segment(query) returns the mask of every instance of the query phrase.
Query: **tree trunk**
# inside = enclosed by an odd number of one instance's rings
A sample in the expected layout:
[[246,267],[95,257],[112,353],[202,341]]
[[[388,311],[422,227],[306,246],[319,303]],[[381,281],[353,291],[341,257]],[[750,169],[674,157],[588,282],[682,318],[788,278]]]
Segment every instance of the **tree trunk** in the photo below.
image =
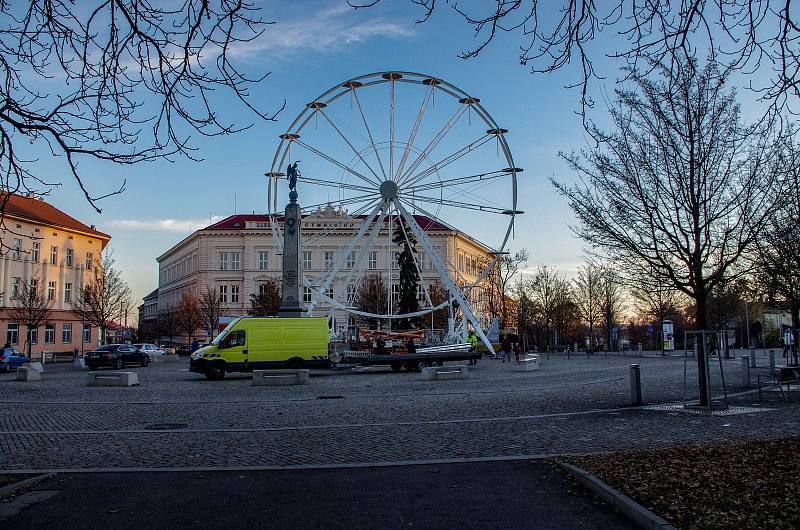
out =
[[[699,402],[701,406],[708,406],[709,402],[708,398],[709,382],[706,377],[706,356],[708,348],[707,343],[701,344],[698,343],[697,354],[699,389]],[[706,309],[707,295],[706,291],[696,291],[695,296],[696,312],[695,316],[696,324],[696,330],[705,330],[707,326],[707,313]]]

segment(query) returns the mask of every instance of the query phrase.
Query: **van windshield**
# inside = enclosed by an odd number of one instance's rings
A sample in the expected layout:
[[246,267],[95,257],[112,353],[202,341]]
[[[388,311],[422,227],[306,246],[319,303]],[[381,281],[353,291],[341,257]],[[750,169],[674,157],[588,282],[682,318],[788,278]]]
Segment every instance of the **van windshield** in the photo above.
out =
[[231,329],[241,318],[236,318],[226,326],[226,328],[210,343],[216,346],[218,346],[221,341],[225,338]]

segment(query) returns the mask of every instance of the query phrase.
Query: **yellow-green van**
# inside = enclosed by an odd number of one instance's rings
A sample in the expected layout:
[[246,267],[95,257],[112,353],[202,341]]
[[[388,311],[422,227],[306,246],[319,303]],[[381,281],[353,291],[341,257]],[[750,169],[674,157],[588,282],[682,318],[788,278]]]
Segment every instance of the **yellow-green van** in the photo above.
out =
[[329,368],[330,364],[328,356],[329,332],[326,318],[268,318],[243,317],[233,320],[211,344],[200,349],[192,354],[190,364],[190,371],[205,374],[209,379],[218,380],[224,378],[226,372],[244,372],[260,369],[289,368]]

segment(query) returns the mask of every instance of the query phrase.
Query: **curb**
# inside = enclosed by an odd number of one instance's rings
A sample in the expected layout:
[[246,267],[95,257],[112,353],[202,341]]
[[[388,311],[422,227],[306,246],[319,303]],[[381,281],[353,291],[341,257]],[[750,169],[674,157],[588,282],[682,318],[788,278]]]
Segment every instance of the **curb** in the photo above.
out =
[[675,527],[665,520],[643,506],[586,471],[570,464],[554,461],[562,469],[588,488],[600,498],[641,527],[650,530],[675,530]]
[[48,473],[35,476],[0,488],[0,500],[14,495],[22,490],[35,485],[42,481],[52,477],[53,475]]

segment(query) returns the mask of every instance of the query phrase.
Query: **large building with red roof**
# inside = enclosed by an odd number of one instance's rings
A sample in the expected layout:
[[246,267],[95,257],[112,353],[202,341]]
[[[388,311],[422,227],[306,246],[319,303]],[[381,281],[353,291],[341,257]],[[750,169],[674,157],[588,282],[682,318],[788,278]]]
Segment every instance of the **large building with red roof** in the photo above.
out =
[[5,329],[5,340],[20,351],[24,351],[27,331],[24,324],[13,319],[11,313],[14,306],[18,304],[14,299],[22,286],[34,282],[53,306],[47,318],[37,329],[30,330],[31,352],[36,357],[43,352],[68,352],[95,347],[99,338],[98,330],[86,324],[72,312],[72,305],[78,295],[79,289],[87,283],[111,236],[83,223],[35,196],[1,193],[0,200],[3,210],[0,257],[0,318]]
[[[262,285],[272,279],[280,281],[282,266],[280,249],[276,249],[268,216],[260,214],[230,216],[193,233],[157,258],[159,266],[158,309],[176,307],[184,293],[190,292],[197,296],[206,289],[212,289],[223,303],[223,316],[228,318],[245,315],[250,308],[250,295],[258,292]],[[314,285],[332,267],[334,258],[360,227],[365,217],[351,217],[329,205],[303,217],[301,261],[304,276]],[[454,227],[418,214],[416,220],[445,261],[450,264],[453,278],[460,284],[471,284],[492,256],[489,248]],[[366,273],[395,278],[389,284],[397,290],[398,276],[396,253],[400,250],[391,240],[390,230],[382,229],[366,258]],[[348,264],[326,294],[332,298],[352,297],[356,285],[344,285],[348,270]],[[430,257],[420,250],[418,254],[422,281],[427,287],[440,280],[439,275],[432,267]],[[326,315],[330,307],[321,301],[314,315]],[[336,314],[336,325],[340,328],[347,325],[346,314]],[[313,294],[309,288],[305,288],[305,303],[310,302]],[[480,295],[478,289],[471,291],[472,297]]]

